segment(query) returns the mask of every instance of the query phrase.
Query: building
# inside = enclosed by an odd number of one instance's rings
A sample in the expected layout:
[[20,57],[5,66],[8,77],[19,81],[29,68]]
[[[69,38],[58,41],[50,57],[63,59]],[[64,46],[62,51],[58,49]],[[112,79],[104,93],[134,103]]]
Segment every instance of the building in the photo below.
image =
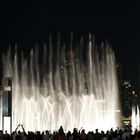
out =
[[120,81],[120,98],[121,102],[122,114],[124,117],[130,117],[132,112],[132,107],[133,105],[137,105],[139,100],[139,97],[137,92],[136,92],[131,84],[131,82],[127,80],[124,80]]
[[0,129],[4,131],[7,130],[9,134],[10,133],[12,132],[12,79],[8,77],[9,78],[4,78],[2,82],[2,86],[0,86]]

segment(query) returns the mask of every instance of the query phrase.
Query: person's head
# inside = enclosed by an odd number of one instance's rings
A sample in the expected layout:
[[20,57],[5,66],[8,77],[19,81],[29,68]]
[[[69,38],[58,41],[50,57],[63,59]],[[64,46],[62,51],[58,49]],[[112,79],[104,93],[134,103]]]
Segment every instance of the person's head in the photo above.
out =
[[3,134],[3,132],[4,131],[0,130],[0,134]]
[[21,131],[18,131],[19,136],[21,133]]
[[40,131],[37,131],[37,135],[40,135]]
[[95,133],[98,133],[98,129],[94,130],[97,132]]
[[5,130],[5,134],[7,134],[7,130]]
[[69,137],[71,134],[71,132],[69,130],[67,134]]
[[104,131],[102,129],[101,134],[104,135]]
[[60,126],[59,133],[64,133],[63,128],[64,127]]
[[77,132],[77,128],[75,128],[74,127],[73,132]]
[[47,134],[49,134],[49,131],[47,130],[44,132]]
[[85,133],[85,130],[83,128],[82,133]]
[[107,129],[106,134],[109,135],[110,133],[109,129],[108,131]]

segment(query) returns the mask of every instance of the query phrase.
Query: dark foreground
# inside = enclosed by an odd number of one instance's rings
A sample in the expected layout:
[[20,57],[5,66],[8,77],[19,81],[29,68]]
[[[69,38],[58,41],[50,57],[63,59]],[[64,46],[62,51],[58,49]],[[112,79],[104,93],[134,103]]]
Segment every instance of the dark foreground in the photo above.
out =
[[[39,131],[33,132],[30,131],[28,132],[25,131],[23,125],[18,125],[15,131],[10,134],[7,133],[7,131],[3,132],[4,131],[0,131],[0,140],[140,140],[140,131],[136,130],[135,131],[133,135],[132,132],[130,129],[124,129],[126,130],[119,129],[119,128],[115,130],[111,129],[105,132],[103,131],[99,132],[97,128],[95,131],[89,131],[87,134],[84,129],[77,130],[75,127],[73,130],[73,132],[68,131],[67,133],[64,133],[63,128],[61,125],[59,130],[52,133],[47,130],[42,132]],[[18,131],[18,127],[21,126],[23,131]]]

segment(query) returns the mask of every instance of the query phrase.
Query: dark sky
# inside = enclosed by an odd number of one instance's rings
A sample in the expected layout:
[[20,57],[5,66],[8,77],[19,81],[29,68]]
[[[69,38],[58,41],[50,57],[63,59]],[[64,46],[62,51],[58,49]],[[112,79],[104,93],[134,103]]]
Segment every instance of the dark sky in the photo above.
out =
[[46,3],[38,3],[34,2],[26,3],[16,2],[6,3],[1,6],[0,32],[1,36],[0,41],[0,46],[1,50],[7,49],[8,44],[12,44],[17,43],[22,46],[23,50],[28,50],[27,47],[31,47],[33,43],[40,42],[45,42],[48,38],[49,33],[55,33],[59,32],[65,34],[71,31],[73,31],[79,34],[86,34],[89,32],[93,33],[95,37],[95,41],[98,43],[107,39],[110,43],[115,53],[117,60],[122,63],[125,67],[126,74],[125,78],[135,80],[139,76],[135,74],[135,70],[140,62],[140,47],[139,38],[140,40],[139,31],[139,19],[140,17],[137,12],[135,3],[129,5],[120,3],[118,4],[114,3],[114,2],[110,4],[106,3],[98,3],[100,4],[95,3],[91,4],[83,3],[52,3],[54,4]]

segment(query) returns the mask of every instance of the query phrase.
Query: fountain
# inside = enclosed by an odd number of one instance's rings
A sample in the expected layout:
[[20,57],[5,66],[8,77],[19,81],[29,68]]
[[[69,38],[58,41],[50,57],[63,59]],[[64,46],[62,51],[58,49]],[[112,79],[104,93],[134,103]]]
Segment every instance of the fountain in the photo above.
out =
[[18,124],[23,124],[26,130],[54,130],[58,129],[62,125],[65,131],[71,130],[75,127],[79,129],[82,127],[87,130],[94,130],[97,128],[103,130],[109,129],[113,127],[115,128],[120,126],[120,108],[118,98],[118,86],[116,72],[116,67],[114,54],[111,48],[108,44],[102,44],[102,47],[96,47],[93,37],[90,34],[86,45],[82,38],[75,46],[72,36],[70,41],[67,45],[62,43],[59,34],[57,39],[53,43],[51,35],[48,44],[44,44],[43,48],[36,47],[30,50],[29,54],[19,51],[18,46],[13,52],[10,48],[5,55],[3,52],[3,77],[12,77],[12,89],[13,93],[12,98],[12,129],[14,130]]
[[132,109],[131,121],[132,129],[133,133],[136,129],[139,130],[140,130],[140,117],[139,106],[137,105],[138,106],[133,106]]

